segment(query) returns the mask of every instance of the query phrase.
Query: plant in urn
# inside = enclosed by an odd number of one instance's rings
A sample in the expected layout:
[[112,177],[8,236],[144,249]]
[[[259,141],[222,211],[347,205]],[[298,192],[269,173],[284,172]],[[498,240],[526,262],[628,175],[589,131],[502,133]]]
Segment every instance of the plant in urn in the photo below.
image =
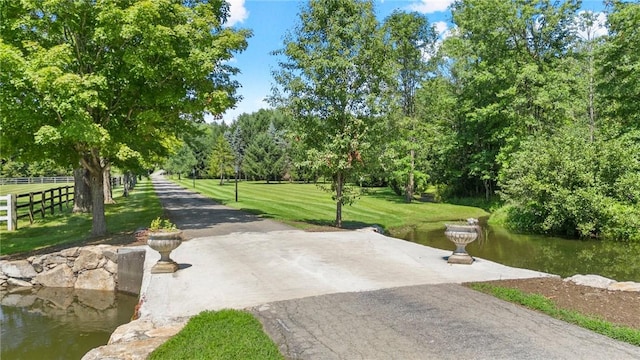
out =
[[151,273],[172,273],[178,270],[178,264],[170,258],[170,253],[182,243],[182,232],[172,223],[169,220],[158,218],[152,221],[149,230],[149,236],[147,243],[150,248],[159,252],[161,257],[159,261],[151,268]]
[[456,250],[454,250],[453,254],[449,256],[448,263],[457,264],[472,264],[474,260],[467,252],[465,248],[467,244],[473,242],[481,233],[481,229],[478,224],[478,220],[472,218],[467,220],[467,224],[445,224],[446,229],[445,232],[446,237],[456,245]]

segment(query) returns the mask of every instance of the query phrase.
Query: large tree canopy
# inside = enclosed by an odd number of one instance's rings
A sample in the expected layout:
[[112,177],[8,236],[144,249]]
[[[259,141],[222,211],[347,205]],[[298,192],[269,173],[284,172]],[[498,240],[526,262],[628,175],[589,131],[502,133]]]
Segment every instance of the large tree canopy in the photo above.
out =
[[285,47],[279,54],[287,58],[280,65],[281,71],[276,73],[275,79],[283,92],[275,95],[292,113],[295,119],[294,123],[301,141],[311,150],[308,155],[313,164],[332,179],[333,198],[336,202],[336,226],[342,227],[342,205],[350,201],[348,194],[344,192],[346,181],[368,146],[368,137],[372,130],[372,124],[382,109],[380,94],[387,83],[384,78],[387,70],[379,26],[374,13],[372,1],[350,0],[335,0],[329,1],[311,0],[301,12],[298,27],[285,38]]
[[396,81],[393,93],[397,99],[399,110],[389,114],[390,118],[395,120],[392,133],[399,135],[389,144],[388,156],[392,159],[390,169],[390,183],[397,193],[402,183],[405,200],[411,203],[416,189],[416,176],[424,188],[426,174],[416,170],[416,156],[424,155],[421,150],[426,149],[418,140],[425,131],[423,126],[427,123],[419,120],[416,114],[416,104],[417,92],[426,79],[430,69],[429,64],[436,52],[437,34],[434,28],[429,23],[426,17],[418,13],[405,13],[396,11],[386,19],[384,24],[385,42],[389,47],[390,65],[394,71]]
[[93,235],[104,235],[106,231],[102,193],[102,173],[109,164],[166,155],[181,134],[189,132],[194,123],[202,119],[205,112],[218,114],[235,104],[237,83],[231,78],[238,70],[227,64],[235,52],[245,50],[250,32],[223,27],[229,8],[225,1],[140,0],[66,1],[24,0],[26,1],[2,1],[0,31],[0,124],[4,139],[0,144],[3,154],[15,154],[25,158],[50,158],[61,164],[81,165],[90,173],[93,202]]

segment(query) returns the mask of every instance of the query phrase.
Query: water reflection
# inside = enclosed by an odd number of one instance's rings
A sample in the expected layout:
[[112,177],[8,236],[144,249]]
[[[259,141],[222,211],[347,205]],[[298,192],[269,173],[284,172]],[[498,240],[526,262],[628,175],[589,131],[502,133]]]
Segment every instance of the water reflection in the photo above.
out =
[[[620,281],[631,281],[640,282],[640,243],[625,243],[591,240],[571,240],[560,238],[531,235],[513,234],[502,228],[490,226],[483,224],[484,235],[482,240],[476,241],[466,246],[468,254],[510,266],[535,270],[556,274],[566,277],[576,274],[597,274]],[[436,248],[454,251],[455,245],[444,236],[445,226],[436,229],[419,227],[392,234],[396,237]]]
[[130,320],[138,297],[120,293],[86,290],[79,290],[59,288],[42,288],[18,293],[0,293],[1,351],[1,359],[79,359],[92,348],[106,344],[110,335],[116,327]]

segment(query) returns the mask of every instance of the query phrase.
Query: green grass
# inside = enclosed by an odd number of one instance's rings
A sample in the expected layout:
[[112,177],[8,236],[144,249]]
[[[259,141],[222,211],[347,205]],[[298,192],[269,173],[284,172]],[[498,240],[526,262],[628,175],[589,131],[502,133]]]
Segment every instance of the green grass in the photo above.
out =
[[539,294],[528,294],[516,289],[507,288],[483,283],[473,283],[467,285],[471,288],[494,296],[501,299],[522,305],[528,308],[535,310],[540,311],[557,319],[577,325],[608,337],[634,345],[640,346],[640,330],[613,324],[607,321],[587,315],[571,310],[559,308],[549,299]]
[[181,331],[158,348],[149,356],[149,360],[176,359],[236,359],[249,360],[254,359],[259,360],[284,359],[277,347],[263,331],[262,326],[250,313],[234,310],[222,310],[217,312],[205,311],[192,318]]
[[[47,214],[44,219],[36,217],[36,221],[30,225],[28,219],[20,219],[18,225],[18,230],[10,232],[6,230],[4,222],[0,231],[0,255],[9,255],[43,249],[49,247],[65,245],[80,245],[97,239],[90,238],[91,226],[91,216],[87,214],[72,214],[70,208],[54,215]],[[153,189],[151,181],[142,179],[128,197],[122,197],[120,189],[114,189],[114,198],[116,204],[106,205],[105,212],[108,230],[111,235],[116,234],[133,233],[136,229],[147,227],[153,219],[162,214],[162,209]]]
[[74,183],[47,183],[43,184],[30,184],[8,185],[0,185],[0,196],[11,194],[23,194],[33,192],[39,192],[53,188],[57,188],[65,186],[72,186]]
[[[195,190],[192,180],[173,180],[184,187],[198,192],[228,206],[244,210],[267,218],[271,218],[303,228],[319,225],[325,226],[334,224],[336,204],[331,200],[331,195],[313,184],[274,183],[268,184],[261,182],[240,182],[238,186],[239,202],[235,202],[235,187],[233,183],[219,184],[219,180],[196,180]],[[354,204],[343,207],[343,228],[353,228],[376,224],[388,230],[401,227],[427,223],[434,223],[441,227],[443,222],[489,215],[484,210],[472,207],[440,203],[421,202],[405,203],[402,197],[396,195],[388,188],[368,188],[365,195],[361,196]]]

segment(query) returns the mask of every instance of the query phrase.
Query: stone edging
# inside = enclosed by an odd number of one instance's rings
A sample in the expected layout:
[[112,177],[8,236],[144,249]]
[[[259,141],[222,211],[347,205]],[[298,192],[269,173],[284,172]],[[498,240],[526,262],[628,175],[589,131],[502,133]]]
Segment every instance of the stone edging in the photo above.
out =
[[129,323],[121,325],[112,334],[107,345],[102,346],[92,349],[82,357],[82,360],[126,359],[127,360],[143,360],[148,358],[149,354],[183,329],[189,319],[181,319],[165,320],[161,325],[147,319],[137,319]]
[[572,282],[578,285],[582,285],[587,286],[604,289],[611,291],[631,291],[640,292],[640,283],[632,282],[618,282],[614,280],[598,275],[594,275],[575,275],[564,279],[563,281]]
[[84,247],[74,247],[57,252],[38,256],[32,256],[25,260],[8,261],[4,260],[0,261],[0,290],[12,290],[16,288],[30,288],[35,286],[69,288],[93,290],[112,291],[116,290],[118,265],[118,247],[109,245],[95,245]]

